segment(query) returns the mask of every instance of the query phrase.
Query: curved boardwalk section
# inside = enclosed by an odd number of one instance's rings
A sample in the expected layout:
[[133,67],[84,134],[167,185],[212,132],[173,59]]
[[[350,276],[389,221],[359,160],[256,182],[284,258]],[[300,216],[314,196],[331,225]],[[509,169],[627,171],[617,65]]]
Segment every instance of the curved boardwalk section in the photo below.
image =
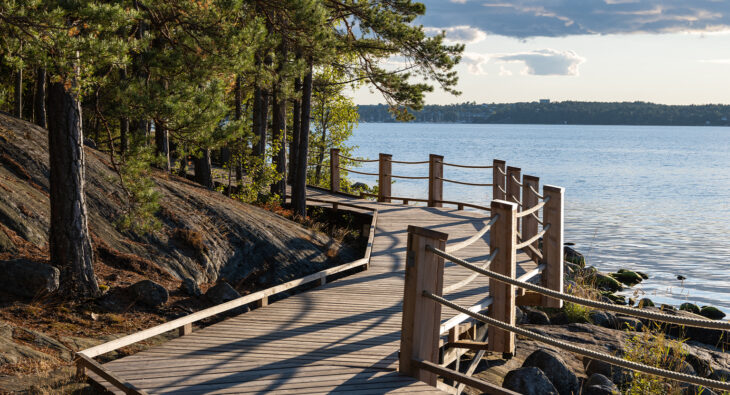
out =
[[[119,378],[148,393],[271,393],[296,394],[345,392],[356,394],[403,393],[442,393],[436,389],[397,372],[400,338],[407,230],[409,224],[449,233],[449,244],[466,240],[483,227],[488,219],[488,214],[443,208],[433,208],[371,202],[309,189],[309,197],[378,208],[378,219],[369,269],[229,319],[137,354],[108,363],[103,366]],[[480,277],[445,297],[462,305],[472,306],[487,298],[488,278]],[[489,257],[488,240],[486,236],[459,252],[470,261],[478,262]],[[469,277],[472,272],[457,266],[446,264],[444,286],[457,283]],[[518,258],[518,276],[536,267],[534,263],[523,253]],[[445,308],[442,321],[446,322],[456,314]],[[91,374],[94,379],[103,385],[105,381]]]

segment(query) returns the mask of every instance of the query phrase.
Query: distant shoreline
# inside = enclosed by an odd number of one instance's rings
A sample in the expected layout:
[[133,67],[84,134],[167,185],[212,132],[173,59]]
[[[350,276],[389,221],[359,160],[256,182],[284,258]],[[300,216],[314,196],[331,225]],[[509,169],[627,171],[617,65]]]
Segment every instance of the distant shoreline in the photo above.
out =
[[[539,102],[511,103],[467,103],[448,105],[427,105],[421,110],[412,112],[414,119],[410,122],[417,123],[499,124],[573,125],[616,125],[639,126],[730,126],[730,105],[719,104],[697,105],[665,105],[642,102],[553,102],[543,100]],[[396,122],[386,105],[358,105],[360,121],[366,123],[387,123]]]

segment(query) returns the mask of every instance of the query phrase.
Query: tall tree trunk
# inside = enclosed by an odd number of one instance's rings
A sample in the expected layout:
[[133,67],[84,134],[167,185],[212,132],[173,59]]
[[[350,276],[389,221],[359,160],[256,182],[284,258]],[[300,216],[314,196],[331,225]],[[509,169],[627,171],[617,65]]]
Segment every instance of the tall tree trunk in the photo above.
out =
[[188,159],[187,155],[181,155],[179,159],[179,162],[180,166],[177,171],[178,176],[187,178],[187,173]]
[[294,188],[295,192],[292,198],[292,205],[295,215],[306,216],[306,185],[308,150],[308,142],[309,138],[311,105],[312,87],[312,61],[310,58],[308,72],[303,81],[301,109],[300,141],[297,154],[297,161],[298,161],[296,178]]
[[[235,118],[238,122],[243,118],[243,105],[242,78],[239,74],[236,78],[235,93]],[[242,160],[244,147],[244,142],[241,137],[234,152],[235,154],[235,174],[237,182],[241,182],[243,174],[243,164]]]
[[71,91],[67,91],[63,82],[54,82],[49,89],[48,111],[50,159],[50,196],[51,208],[50,231],[50,251],[51,263],[61,270],[61,293],[68,296],[83,297],[99,296],[99,290],[93,267],[94,257],[88,227],[88,217],[85,199],[85,164],[83,144],[82,117],[80,102]]
[[168,130],[162,124],[155,122],[155,132],[156,154],[162,157],[162,169],[169,173],[171,169],[170,159],[169,138]]
[[[266,143],[265,138],[266,137],[265,132],[264,121],[262,116],[263,108],[263,90],[257,86],[254,89],[252,111],[252,135],[258,138],[258,140],[254,145],[253,155],[263,157],[265,150]],[[264,131],[262,139],[262,130]]]
[[299,136],[301,129],[301,82],[300,78],[295,78],[294,85],[294,98],[292,112],[292,129],[289,150],[289,165],[288,184],[293,186],[296,178],[298,164],[297,153],[300,142]]
[[201,150],[200,157],[195,156],[194,163],[195,181],[209,189],[213,189],[212,169],[211,162],[210,149]]
[[23,69],[19,68],[16,73],[15,78],[15,84],[14,111],[14,115],[19,118],[23,119]]
[[[324,161],[326,146],[326,121],[323,119],[321,123],[322,129],[320,147],[320,151],[318,154],[317,164],[315,178],[315,184],[319,185],[321,179],[321,175],[322,165]],[[322,118],[324,118],[324,108],[322,114]]]
[[37,125],[43,128],[47,128],[46,99],[46,78],[47,80],[46,69],[41,67],[37,69],[36,80],[36,90],[34,100],[34,120]]

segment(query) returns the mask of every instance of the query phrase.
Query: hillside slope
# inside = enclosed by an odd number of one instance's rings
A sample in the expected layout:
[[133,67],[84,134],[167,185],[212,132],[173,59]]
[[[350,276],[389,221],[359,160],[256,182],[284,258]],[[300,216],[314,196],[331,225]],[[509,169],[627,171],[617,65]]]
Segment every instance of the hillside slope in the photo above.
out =
[[[123,210],[124,193],[106,155],[86,146],[87,203],[90,217],[89,222],[96,254],[97,273],[104,272],[104,265],[122,271],[122,276],[129,274],[131,282],[140,274],[170,287],[189,276],[200,283],[212,283],[223,277],[233,285],[256,288],[289,280],[353,258],[353,254],[325,235],[311,231],[268,211],[232,200],[219,193],[207,190],[184,179],[156,171],[153,178],[160,195],[161,210],[157,214],[163,225],[161,231],[142,236],[120,231],[113,225]],[[45,129],[0,113],[0,260],[21,257],[44,261],[48,260],[49,197],[47,135]]]

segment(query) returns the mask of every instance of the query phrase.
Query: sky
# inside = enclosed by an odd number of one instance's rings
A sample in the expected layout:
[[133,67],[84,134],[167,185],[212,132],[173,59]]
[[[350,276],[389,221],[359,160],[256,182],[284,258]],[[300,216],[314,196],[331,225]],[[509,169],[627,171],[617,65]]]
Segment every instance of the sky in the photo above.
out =
[[[536,101],[540,99],[592,101],[646,101],[665,104],[700,104],[715,103],[730,104],[730,0],[421,0],[426,6],[426,14],[417,20],[429,35],[445,31],[447,40],[466,44],[462,62],[458,65],[460,97],[437,90],[426,95],[426,104],[446,104],[473,101],[478,103]],[[353,93],[356,104],[384,103],[382,96],[363,87]]]

